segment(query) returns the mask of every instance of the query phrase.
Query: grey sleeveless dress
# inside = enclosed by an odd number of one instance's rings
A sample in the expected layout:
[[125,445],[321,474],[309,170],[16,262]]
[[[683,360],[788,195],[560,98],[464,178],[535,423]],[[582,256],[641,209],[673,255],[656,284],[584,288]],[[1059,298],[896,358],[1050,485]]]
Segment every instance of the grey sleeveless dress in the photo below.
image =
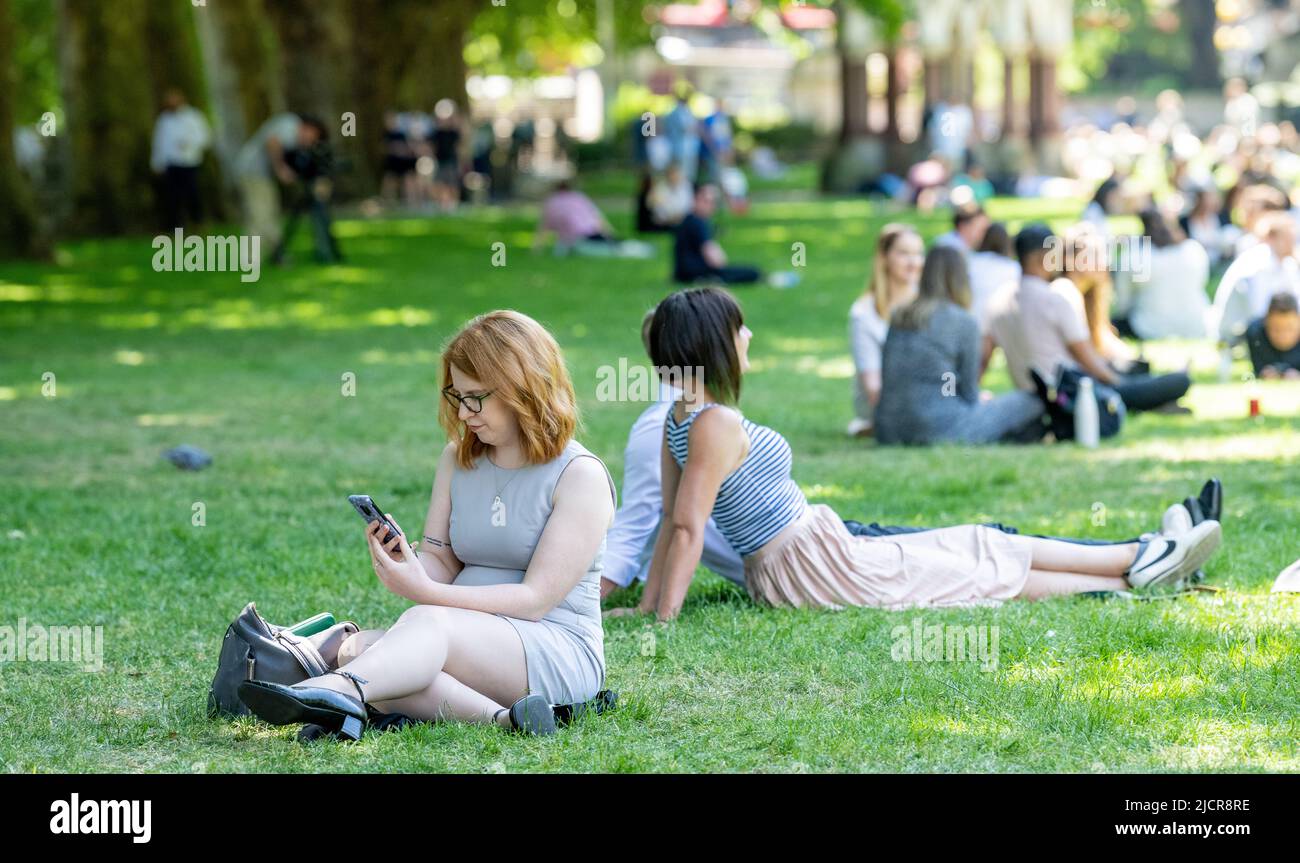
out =
[[[574,440],[551,462],[509,470],[497,468],[483,455],[471,470],[455,469],[451,484],[450,540],[453,552],[465,565],[453,583],[474,586],[521,582],[552,511],[552,496],[562,472],[575,458],[589,457],[605,464]],[[498,615],[513,625],[523,642],[530,694],[542,694],[554,705],[582,702],[594,697],[603,687],[605,667],[600,591],[605,543],[603,537],[598,552],[579,583],[538,622]],[[612,496],[616,497],[615,486],[606,469]]]

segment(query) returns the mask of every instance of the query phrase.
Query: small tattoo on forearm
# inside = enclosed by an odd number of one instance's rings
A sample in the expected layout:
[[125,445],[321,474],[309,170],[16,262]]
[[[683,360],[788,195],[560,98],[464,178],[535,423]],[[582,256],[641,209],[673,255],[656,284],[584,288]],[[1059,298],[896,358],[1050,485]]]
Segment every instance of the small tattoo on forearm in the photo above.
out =
[[446,546],[444,542],[426,535],[423,538],[425,542],[437,548],[442,548]]

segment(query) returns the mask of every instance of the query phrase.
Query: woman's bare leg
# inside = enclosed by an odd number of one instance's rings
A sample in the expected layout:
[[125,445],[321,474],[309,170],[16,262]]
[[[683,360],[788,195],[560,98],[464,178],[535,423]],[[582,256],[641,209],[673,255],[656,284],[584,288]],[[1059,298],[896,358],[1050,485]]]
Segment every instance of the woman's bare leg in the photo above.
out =
[[[394,625],[343,667],[368,682],[362,685],[367,701],[376,705],[414,696],[420,704],[451,694],[454,701],[453,711],[473,715],[486,705],[466,693],[472,693],[499,705],[510,704],[527,694],[527,668],[522,642],[513,626],[500,617],[486,613],[435,606],[415,606],[405,611]],[[331,673],[303,682],[355,696],[357,691],[349,680]],[[440,676],[460,684],[465,691],[458,690]]]
[[1031,569],[1074,575],[1104,576],[1121,579],[1137,557],[1138,543],[1094,546],[1037,538],[1012,535],[1013,540],[1027,544],[1031,552]]
[[1076,572],[1049,571],[1038,569],[1031,569],[1027,580],[1021,592],[1016,598],[1030,600],[1035,600],[1054,596],[1096,591],[1109,591],[1124,590],[1129,587],[1128,583],[1123,577],[1107,576]]
[[509,726],[509,717],[500,713],[505,706],[460,682],[445,672],[441,672],[427,690],[401,698],[371,704],[378,710],[388,713],[401,713],[419,720],[434,721],[456,721],[485,724],[496,722],[504,727]]

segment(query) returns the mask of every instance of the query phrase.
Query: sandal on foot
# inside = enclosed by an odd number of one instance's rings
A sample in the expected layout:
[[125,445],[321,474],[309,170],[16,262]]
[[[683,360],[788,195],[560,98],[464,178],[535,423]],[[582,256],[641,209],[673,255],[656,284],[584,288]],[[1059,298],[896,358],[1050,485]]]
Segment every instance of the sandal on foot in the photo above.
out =
[[334,671],[330,672],[348,678],[358,690],[359,699],[322,687],[296,685],[290,686],[267,681],[247,680],[241,683],[238,689],[239,698],[254,714],[267,723],[275,725],[298,724],[315,724],[343,739],[356,740],[361,737],[367,715],[361,684],[369,682],[347,671]]
[[494,715],[494,719],[503,712],[508,711],[512,729],[522,733],[538,736],[550,735],[556,733],[555,715],[551,705],[542,695],[535,694],[521,698],[508,708],[502,708]]

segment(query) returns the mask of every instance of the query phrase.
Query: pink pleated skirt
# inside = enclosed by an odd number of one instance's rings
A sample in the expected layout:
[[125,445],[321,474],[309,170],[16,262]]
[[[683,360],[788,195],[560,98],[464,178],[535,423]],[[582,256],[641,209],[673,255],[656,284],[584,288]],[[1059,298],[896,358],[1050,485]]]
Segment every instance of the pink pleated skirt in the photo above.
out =
[[1030,551],[1002,532],[974,524],[886,537],[853,536],[830,507],[811,504],[798,522],[744,560],[747,591],[756,602],[774,606],[837,608],[863,606],[894,610],[908,608],[996,605],[1021,593],[1029,575]]

